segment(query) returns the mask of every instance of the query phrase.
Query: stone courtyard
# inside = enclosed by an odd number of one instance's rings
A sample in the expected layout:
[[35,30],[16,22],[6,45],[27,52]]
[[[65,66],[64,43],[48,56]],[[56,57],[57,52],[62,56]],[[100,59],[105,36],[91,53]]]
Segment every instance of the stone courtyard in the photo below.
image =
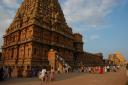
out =
[[[61,74],[60,74],[56,76],[56,80],[52,82],[44,83],[42,85],[46,85],[44,84],[49,85],[125,85],[128,80],[128,79],[125,74],[125,73],[124,69],[123,71],[113,72],[101,74],[96,74],[80,73],[70,73],[69,75]],[[38,80],[38,78],[21,78],[17,79],[12,79],[1,82],[0,81],[0,85],[41,85],[41,82],[42,81]]]

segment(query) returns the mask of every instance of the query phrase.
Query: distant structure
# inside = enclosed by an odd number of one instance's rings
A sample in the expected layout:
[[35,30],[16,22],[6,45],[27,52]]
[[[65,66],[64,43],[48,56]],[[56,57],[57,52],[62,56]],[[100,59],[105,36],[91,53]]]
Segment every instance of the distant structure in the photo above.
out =
[[[79,67],[82,65],[89,66],[96,66],[103,65],[103,57],[102,53],[94,53],[96,54],[86,52],[82,52],[77,56],[76,56],[74,60],[78,68]],[[79,55],[80,55],[80,56],[79,57]]]
[[126,62],[126,60],[124,56],[119,52],[115,52],[114,54],[110,54],[108,58],[110,64],[117,65],[124,65]]
[[[24,0],[17,12],[13,21],[10,25],[6,32],[4,36],[4,43],[2,49],[2,53],[4,58],[3,61],[4,66],[6,66],[12,69],[12,74],[14,73],[15,76],[20,76],[23,74],[29,75],[31,69],[35,69],[38,70],[44,67],[46,68],[50,68],[51,67],[50,62],[53,63],[51,57],[48,60],[48,54],[50,50],[50,49],[54,49],[59,57],[57,57],[59,62],[60,61],[63,63],[59,63],[66,66],[70,66],[73,68],[78,67],[82,65],[98,65],[102,64],[102,60],[103,56],[100,54],[94,54],[88,53],[83,51],[83,44],[82,35],[78,33],[73,33],[71,28],[67,25],[64,15],[62,11],[59,3],[58,0]],[[51,55],[50,53],[49,56]]]

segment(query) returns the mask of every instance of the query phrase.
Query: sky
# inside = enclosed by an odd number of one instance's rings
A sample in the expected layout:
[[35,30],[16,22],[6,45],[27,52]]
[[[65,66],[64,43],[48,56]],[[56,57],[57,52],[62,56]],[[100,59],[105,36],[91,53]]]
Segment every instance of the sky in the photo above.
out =
[[[128,0],[59,0],[67,22],[70,27],[72,27],[74,33],[75,32],[80,33],[83,35],[84,47],[84,51],[94,53],[102,52],[105,58],[107,58],[110,53],[115,53],[116,51],[120,51],[128,60],[128,40],[127,36],[128,32]],[[9,25],[13,19],[13,16],[14,18],[16,12],[22,1],[23,0],[1,0],[0,3],[0,46],[2,46],[3,42],[2,36],[5,34],[5,30],[9,27]]]

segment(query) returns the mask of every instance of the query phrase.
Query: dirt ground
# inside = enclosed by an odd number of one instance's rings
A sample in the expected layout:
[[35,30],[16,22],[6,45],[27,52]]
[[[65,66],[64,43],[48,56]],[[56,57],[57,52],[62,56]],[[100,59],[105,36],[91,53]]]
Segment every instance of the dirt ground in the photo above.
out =
[[[68,75],[63,74],[55,76],[57,77],[55,81],[46,83],[43,83],[42,85],[125,85],[126,83],[127,80],[128,82],[128,77],[126,77],[125,72],[126,71],[120,71],[116,72],[113,72],[101,74],[96,74],[80,73],[72,73]],[[41,85],[41,84],[41,81],[36,78],[21,78],[17,79],[13,79],[0,82],[0,85]]]

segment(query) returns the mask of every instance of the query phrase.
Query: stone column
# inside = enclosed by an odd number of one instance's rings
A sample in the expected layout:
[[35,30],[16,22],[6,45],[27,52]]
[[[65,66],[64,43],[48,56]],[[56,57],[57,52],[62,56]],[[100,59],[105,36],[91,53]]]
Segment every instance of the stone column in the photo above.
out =
[[11,74],[12,78],[17,78],[18,76],[18,70],[17,66],[15,66],[12,71]]
[[24,76],[22,77],[27,77],[28,76],[27,67],[28,66],[25,66],[22,74]]

